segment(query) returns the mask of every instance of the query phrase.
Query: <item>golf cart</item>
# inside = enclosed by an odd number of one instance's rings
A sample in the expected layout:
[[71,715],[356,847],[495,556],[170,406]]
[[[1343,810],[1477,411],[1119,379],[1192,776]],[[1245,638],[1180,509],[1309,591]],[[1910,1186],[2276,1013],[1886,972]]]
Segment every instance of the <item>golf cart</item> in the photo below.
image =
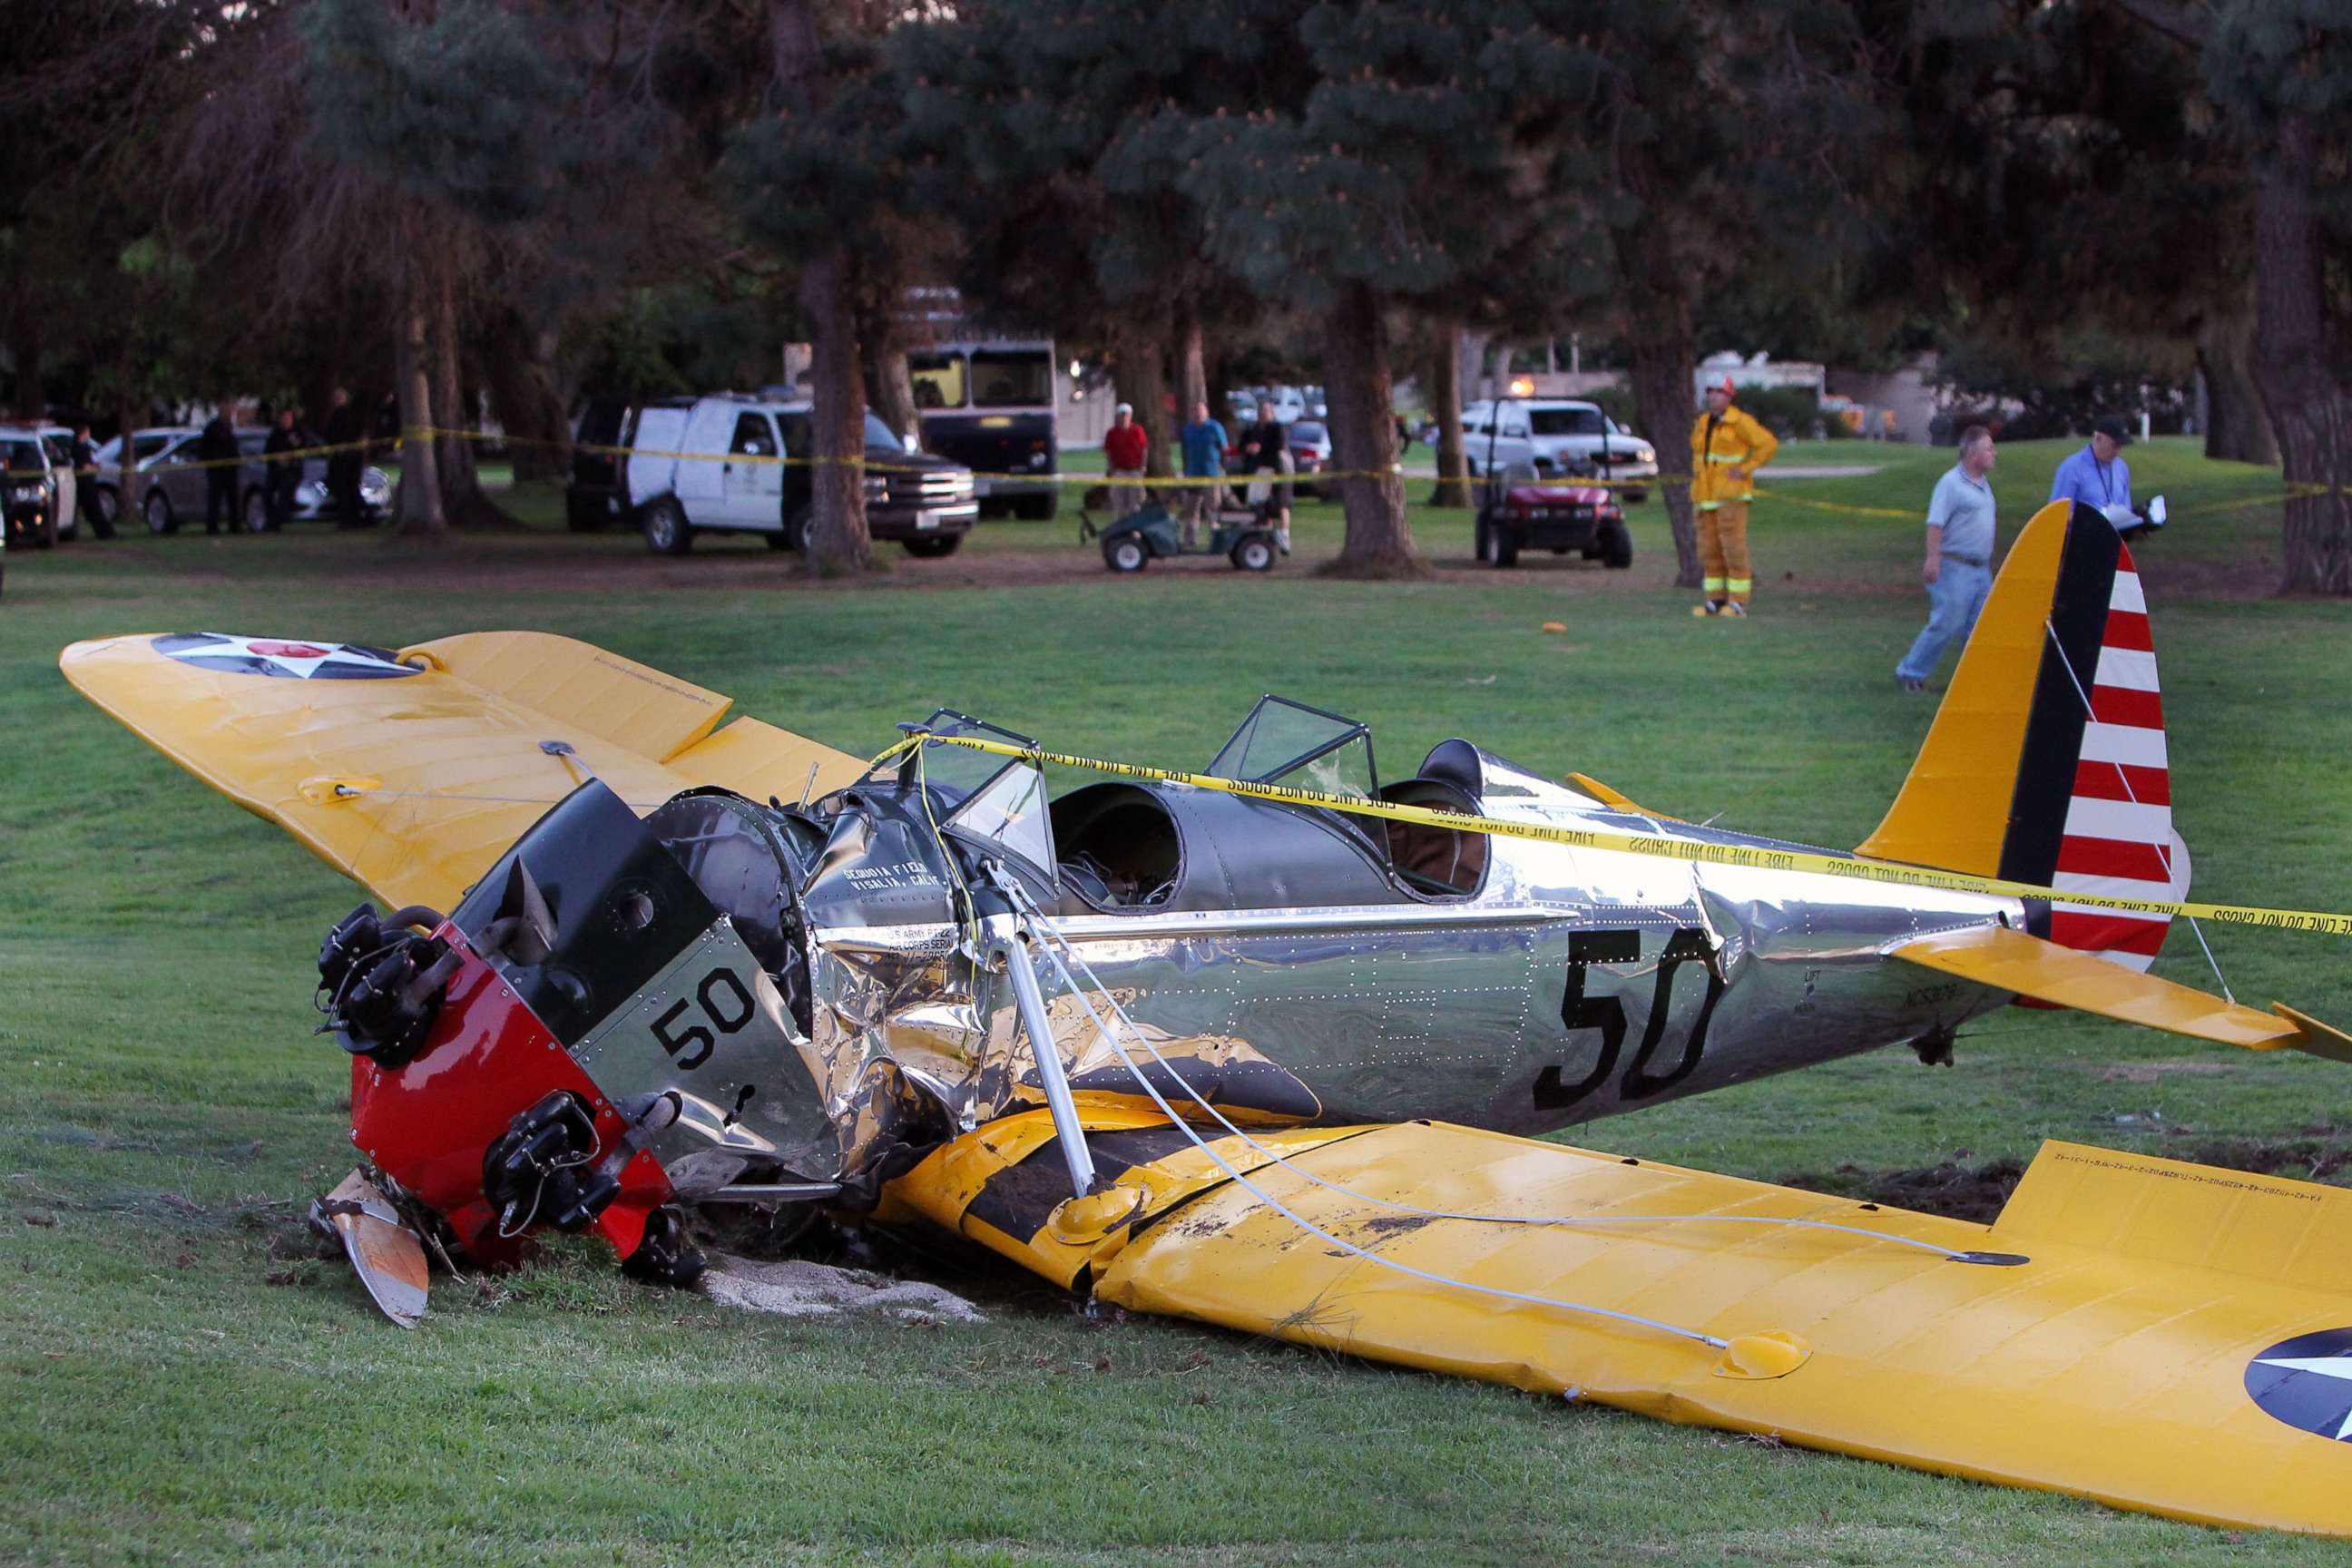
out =
[[1262,572],[1270,571],[1279,558],[1270,501],[1250,510],[1222,508],[1205,547],[1182,549],[1181,519],[1163,504],[1153,500],[1098,530],[1081,511],[1080,542],[1098,537],[1106,565],[1116,574],[1141,572],[1153,559],[1172,559],[1181,555],[1224,554],[1237,570]]
[[1576,551],[1612,570],[1629,568],[1633,560],[1632,540],[1620,506],[1605,485],[1572,481],[1591,477],[1592,463],[1580,456],[1568,462],[1568,482],[1542,478],[1534,464],[1522,459],[1497,466],[1495,432],[1503,422],[1498,416],[1488,420],[1488,449],[1475,525],[1476,553],[1480,561],[1498,569],[1512,567],[1522,550],[1547,549],[1556,555]]

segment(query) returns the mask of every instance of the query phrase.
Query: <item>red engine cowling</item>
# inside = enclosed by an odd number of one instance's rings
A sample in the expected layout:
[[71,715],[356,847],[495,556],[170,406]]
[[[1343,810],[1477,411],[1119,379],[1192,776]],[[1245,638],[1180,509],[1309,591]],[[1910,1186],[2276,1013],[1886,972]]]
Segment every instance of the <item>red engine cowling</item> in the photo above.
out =
[[[522,1236],[501,1236],[499,1212],[485,1193],[484,1155],[509,1130],[511,1120],[553,1091],[570,1091],[591,1110],[600,1149],[618,1148],[629,1130],[626,1122],[552,1034],[497,972],[477,956],[455,924],[445,922],[434,933],[462,957],[423,1049],[400,1068],[385,1068],[362,1056],[352,1060],[352,1142],[372,1163],[445,1219],[468,1255],[481,1263],[510,1263],[521,1250]],[[620,1192],[593,1222],[624,1258],[637,1251],[651,1211],[671,1196],[671,1185],[656,1158],[640,1150],[620,1170]]]

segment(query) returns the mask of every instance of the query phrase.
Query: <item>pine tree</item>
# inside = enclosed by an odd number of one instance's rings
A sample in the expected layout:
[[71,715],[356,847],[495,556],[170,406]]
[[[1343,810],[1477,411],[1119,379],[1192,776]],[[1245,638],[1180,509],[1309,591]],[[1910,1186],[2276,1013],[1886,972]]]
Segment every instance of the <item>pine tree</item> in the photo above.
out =
[[1460,298],[1498,249],[1508,168],[1507,137],[1479,62],[1492,23],[1486,7],[1437,7],[1395,0],[1324,0],[1301,6],[1202,5],[1240,33],[1297,39],[1285,61],[1307,82],[1304,95],[1246,113],[1192,117],[1169,127],[1177,184],[1209,215],[1209,253],[1258,292],[1320,320],[1335,459],[1348,527],[1337,572],[1388,577],[1425,571],[1408,526],[1395,425],[1391,315],[1399,309],[1442,312]]
[[1880,89],[1869,37],[1853,5],[1803,0],[1513,0],[1492,10],[1481,71],[1514,124],[1516,212],[1520,226],[1502,284],[1524,315],[1528,290],[1557,303],[1580,300],[1607,312],[1628,357],[1638,420],[1655,447],[1684,586],[1696,587],[1701,576],[1688,490],[1697,319],[1709,297],[1736,284],[1790,295],[1833,289],[1836,263],[1862,249],[1869,234],[1862,175],[1874,144]]

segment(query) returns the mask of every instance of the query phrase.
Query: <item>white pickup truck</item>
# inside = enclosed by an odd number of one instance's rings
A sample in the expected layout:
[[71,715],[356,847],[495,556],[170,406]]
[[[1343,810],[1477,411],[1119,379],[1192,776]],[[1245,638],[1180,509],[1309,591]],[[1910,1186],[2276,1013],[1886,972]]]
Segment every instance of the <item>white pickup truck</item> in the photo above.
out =
[[[684,554],[698,531],[761,533],[774,549],[804,549],[812,520],[813,468],[785,459],[806,457],[811,447],[812,405],[732,394],[658,401],[637,411],[626,437],[625,487],[629,507],[656,553]],[[898,540],[915,556],[936,557],[953,553],[979,516],[971,470],[928,453],[909,452],[870,411],[866,415],[866,497],[868,531],[876,540]]]

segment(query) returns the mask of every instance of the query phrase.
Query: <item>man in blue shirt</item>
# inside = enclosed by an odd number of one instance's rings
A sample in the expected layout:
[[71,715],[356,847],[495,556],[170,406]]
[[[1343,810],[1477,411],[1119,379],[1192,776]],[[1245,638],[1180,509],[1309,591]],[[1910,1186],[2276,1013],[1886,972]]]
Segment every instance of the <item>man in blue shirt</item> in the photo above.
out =
[[2122,419],[2110,415],[2096,421],[2089,445],[2059,464],[2049,500],[2077,501],[2103,513],[2119,531],[2133,524],[2129,468],[2119,453],[2132,440]]
[[1992,434],[1983,426],[1970,426],[1960,434],[1957,462],[1936,485],[1926,521],[1926,552],[1922,575],[1930,601],[1930,618],[1895,670],[1897,681],[1905,690],[1919,691],[1955,639],[1965,645],[1988,596],[1993,578],[1991,564],[1995,541],[1995,507],[1988,479],[1996,457]]
[[[1206,402],[1194,403],[1191,421],[1182,427],[1180,437],[1184,475],[1191,479],[1221,478],[1229,439],[1223,426],[1211,417]],[[1219,496],[1224,487],[1217,484],[1195,484],[1186,487],[1182,510],[1181,547],[1187,551],[1196,548],[1198,527],[1204,521],[1213,534],[1219,510]]]

